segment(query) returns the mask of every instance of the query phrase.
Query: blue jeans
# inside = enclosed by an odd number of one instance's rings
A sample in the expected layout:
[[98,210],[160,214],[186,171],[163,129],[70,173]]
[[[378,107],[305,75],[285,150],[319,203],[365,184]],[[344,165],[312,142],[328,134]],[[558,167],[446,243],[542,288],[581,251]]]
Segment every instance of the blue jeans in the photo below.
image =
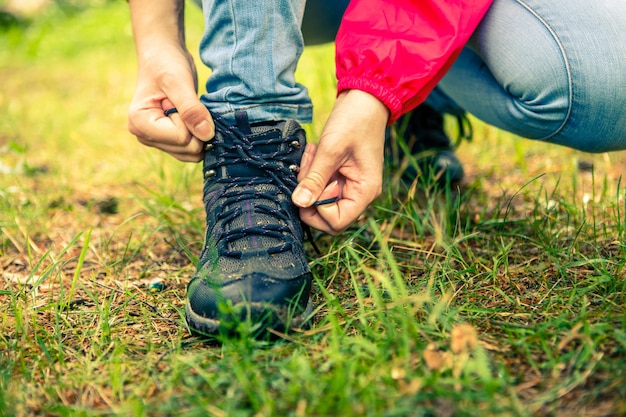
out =
[[205,33],[201,41],[200,52],[201,59],[213,71],[206,83],[207,93],[200,98],[209,109],[230,119],[235,110],[247,110],[250,121],[280,119],[296,119],[309,122],[312,116],[312,105],[306,88],[295,81],[295,68],[304,47],[303,37],[300,29],[305,5],[305,0],[203,0],[203,11],[205,19]]
[[[555,143],[590,152],[626,149],[626,0],[610,0],[592,2],[585,0],[496,0],[473,35],[464,51],[427,102],[442,111],[457,111],[461,108],[492,125],[523,137]],[[228,115],[237,109],[247,109],[251,120],[294,118],[307,123],[311,117],[311,103],[305,87],[295,82],[293,75],[305,41],[319,42],[332,40],[348,0],[311,0],[304,14],[304,0],[203,0],[207,30],[201,44],[201,58],[213,71],[207,82],[207,93],[201,98],[211,110]]]
[[[306,87],[295,81],[294,72],[304,47],[304,40],[301,29],[306,0],[202,0],[205,23],[205,32],[200,45],[201,60],[213,71],[206,83],[206,93],[200,98],[209,109],[233,121],[234,110],[246,110],[251,122],[257,121],[295,119],[301,122],[310,122],[312,118],[312,104]],[[344,11],[349,0],[312,0],[307,7],[307,19],[303,26],[308,44],[331,42],[334,38]]]

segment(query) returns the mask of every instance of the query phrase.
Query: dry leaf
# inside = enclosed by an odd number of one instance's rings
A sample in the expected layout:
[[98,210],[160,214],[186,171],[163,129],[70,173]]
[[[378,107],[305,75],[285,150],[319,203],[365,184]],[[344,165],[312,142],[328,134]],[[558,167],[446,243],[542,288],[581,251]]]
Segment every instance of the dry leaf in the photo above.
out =
[[477,333],[474,327],[468,324],[463,324],[459,325],[455,325],[452,330],[451,333],[450,347],[452,351],[457,354],[468,351],[473,350],[478,344],[478,340]]
[[444,371],[452,367],[453,363],[452,355],[448,352],[442,351],[437,349],[435,345],[429,344],[423,354],[424,360],[428,368],[432,370]]

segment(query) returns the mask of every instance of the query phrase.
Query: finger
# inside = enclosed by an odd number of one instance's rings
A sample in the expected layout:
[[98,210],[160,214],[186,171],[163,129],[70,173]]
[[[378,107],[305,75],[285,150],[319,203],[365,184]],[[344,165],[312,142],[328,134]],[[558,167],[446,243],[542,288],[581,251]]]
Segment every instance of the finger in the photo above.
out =
[[334,180],[326,187],[312,207],[300,209],[300,213],[302,221],[315,228],[323,231],[332,235],[337,235],[347,228],[358,215],[355,217],[350,217],[342,216],[342,208],[346,203],[345,199],[341,199],[342,189],[345,181]]
[[305,178],[306,174],[310,168],[316,153],[317,147],[314,143],[307,143],[302,157],[300,163],[300,169],[297,176],[298,182]]
[[333,235],[337,235],[346,229],[363,214],[369,205],[379,194],[381,190],[379,185],[375,184],[360,184],[350,181],[346,182],[345,179],[341,179],[337,182],[336,189],[332,182],[322,195],[333,195],[339,191],[339,199],[328,204],[318,205],[312,207],[299,209],[302,221],[314,228],[321,230]]
[[301,208],[299,212],[301,221],[313,228],[332,235],[338,235],[339,233],[332,228],[319,214],[316,209],[317,208],[310,207],[308,208]]
[[167,117],[163,114],[163,110],[159,107],[148,107],[146,108],[137,109],[131,108],[129,111],[129,131],[137,137],[143,144],[158,143],[173,146],[187,146],[192,139],[192,135],[177,114],[173,114]]
[[193,89],[186,89],[178,87],[166,92],[168,98],[162,101],[167,105],[172,104],[166,108],[174,107],[178,110],[178,114],[184,124],[193,136],[203,141],[207,141],[213,138],[215,129],[213,121],[209,111],[201,102]]
[[[340,194],[339,183],[338,179],[333,181],[331,176],[331,182],[326,187],[315,202],[314,205],[318,205],[327,204],[331,202],[335,202],[338,198]],[[302,180],[306,175],[310,168],[316,154],[317,146],[312,143],[308,143],[303,154],[300,164],[300,169],[298,173],[298,180]]]
[[338,235],[349,227],[352,221],[340,224],[334,221],[329,221],[323,216],[321,214],[317,207],[300,208],[300,217],[303,222],[313,228],[334,236]]
[[[173,151],[164,151],[164,152],[178,160],[184,162],[188,162],[195,163],[199,162],[203,160],[203,155],[201,154],[197,154],[181,153]],[[159,150],[163,151],[163,148]]]
[[204,150],[205,142],[199,140],[195,138],[191,138],[188,143],[180,144],[171,144],[160,141],[155,141],[150,138],[138,137],[138,140],[143,144],[147,146],[153,147],[168,153],[173,154],[188,155],[197,158],[201,157]]
[[349,227],[363,212],[367,208],[367,204],[359,204],[359,201],[343,198],[332,204],[321,205],[316,207],[319,218],[331,228],[333,232],[337,233],[341,232]]
[[166,98],[162,100],[161,105],[163,111],[167,111],[169,109],[174,109],[175,107],[173,103],[167,98]]
[[191,154],[171,152],[167,152],[167,153],[175,158],[180,161],[185,162],[190,162],[195,163],[199,162],[203,160],[203,156],[200,154]]
[[312,205],[317,207],[336,203],[340,199],[341,195],[341,191],[338,179],[330,182],[327,186],[322,192],[318,198]]
[[295,205],[303,208],[312,206],[319,197],[337,171],[343,162],[341,157],[334,152],[327,150],[323,153],[321,148],[318,148],[312,161],[310,167],[292,194],[292,200]]

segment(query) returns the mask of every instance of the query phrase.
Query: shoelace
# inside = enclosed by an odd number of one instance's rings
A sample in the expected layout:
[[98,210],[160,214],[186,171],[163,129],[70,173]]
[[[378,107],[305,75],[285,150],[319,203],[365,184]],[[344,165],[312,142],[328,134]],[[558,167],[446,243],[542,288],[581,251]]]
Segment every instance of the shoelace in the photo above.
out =
[[[278,150],[280,143],[291,143],[292,139],[288,137],[269,137],[262,140],[258,138],[252,143],[245,134],[235,127],[230,125],[217,115],[212,114],[216,129],[233,139],[230,143],[215,143],[214,148],[209,152],[215,152],[220,164],[213,168],[244,163],[261,170],[267,175],[263,177],[255,176],[237,179],[229,178],[217,178],[215,182],[225,185],[225,191],[222,196],[225,207],[248,200],[263,200],[276,202],[276,194],[256,189],[255,186],[269,184],[276,186],[289,197],[297,184],[296,174],[297,166],[286,164],[293,149],[289,146],[282,150]],[[219,255],[240,258],[244,255],[242,251],[228,249],[228,245],[240,239],[249,238],[256,236],[270,237],[279,240],[281,244],[267,248],[268,255],[291,250],[293,246],[293,240],[290,229],[286,224],[293,220],[282,210],[255,201],[254,210],[259,213],[275,217],[283,224],[266,224],[233,228],[217,237]],[[217,218],[225,224],[229,224],[245,213],[240,204],[234,207],[218,214]],[[255,154],[254,149],[265,145],[276,145],[276,151],[271,153]]]

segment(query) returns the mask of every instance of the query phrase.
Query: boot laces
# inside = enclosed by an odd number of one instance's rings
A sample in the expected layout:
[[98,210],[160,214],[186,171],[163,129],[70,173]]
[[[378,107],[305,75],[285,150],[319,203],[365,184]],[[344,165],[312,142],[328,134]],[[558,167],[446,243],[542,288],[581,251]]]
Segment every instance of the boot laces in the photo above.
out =
[[[264,248],[269,255],[289,251],[293,248],[294,239],[288,225],[300,219],[291,219],[278,200],[279,208],[276,208],[277,198],[275,187],[289,197],[297,183],[292,156],[293,148],[289,146],[280,148],[279,144],[292,142],[294,138],[287,136],[266,134],[256,138],[253,142],[237,128],[230,125],[218,116],[213,115],[215,127],[231,140],[224,143],[215,143],[213,151],[219,162],[213,169],[218,169],[232,165],[246,164],[255,171],[262,171],[264,175],[257,175],[235,178],[226,176],[216,178],[215,182],[223,185],[225,190],[221,197],[224,206],[233,208],[218,213],[217,218],[222,224],[220,236],[217,237],[219,255],[240,258],[244,255],[242,250],[228,249],[232,244],[241,239],[270,239],[278,244]],[[254,213],[263,215],[280,220],[274,223],[241,226],[226,229],[228,225],[247,213],[242,203],[246,201],[255,201],[251,206]],[[272,151],[264,153],[258,151],[263,148],[270,144]],[[264,205],[262,201],[272,202]]]

